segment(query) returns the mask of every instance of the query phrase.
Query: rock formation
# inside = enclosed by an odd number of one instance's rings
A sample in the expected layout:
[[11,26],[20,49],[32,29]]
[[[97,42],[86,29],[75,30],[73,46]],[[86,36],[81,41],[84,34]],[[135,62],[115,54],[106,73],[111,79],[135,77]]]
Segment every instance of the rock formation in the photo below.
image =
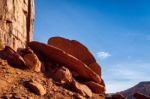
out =
[[33,41],[35,42],[31,42],[27,45],[38,54],[38,53],[44,57],[45,57],[46,60],[55,62],[59,64],[63,65],[78,73],[81,77],[88,80],[92,80],[98,83],[101,83],[102,81],[99,75],[98,75],[89,68],[88,67],[88,66],[73,56],[65,52],[65,51],[55,47],[56,46],[47,45],[43,43],[37,42]]
[[[0,58],[7,60],[8,64],[12,66],[12,67],[5,65],[3,65],[3,62],[0,62],[0,70],[1,68],[0,74],[0,83],[3,87],[0,86],[0,99],[1,97],[10,98],[23,98],[24,95],[27,99],[31,97],[37,99],[46,98],[57,99],[61,98],[62,99],[70,99],[74,98],[81,99],[104,99],[105,97],[105,86],[104,82],[101,77],[101,73],[100,68],[95,59],[85,46],[82,45],[78,42],[76,47],[76,44],[70,45],[77,49],[77,50],[74,51],[71,47],[69,52],[66,49],[60,48],[54,45],[41,43],[42,42],[33,41],[28,43],[28,47],[26,48],[22,48],[17,50],[17,52],[10,47],[6,46],[5,47],[4,49],[0,51]],[[80,52],[84,50],[85,56],[81,55],[80,56],[77,52],[78,50]],[[95,66],[88,66],[92,64],[96,64]],[[9,96],[10,93],[14,93],[16,94],[11,94],[11,96]],[[86,61],[84,60],[88,60],[91,61],[91,62]],[[62,46],[61,42],[57,43],[57,44],[61,43]],[[73,54],[69,53],[74,52]],[[92,62],[92,58],[94,61]],[[8,74],[7,78],[7,75],[4,74]],[[52,97],[55,96],[55,98]],[[95,69],[97,68],[98,70]],[[14,76],[16,77],[11,77]]]
[[96,73],[99,75],[101,75],[101,69],[99,65],[100,64],[97,64],[95,59],[88,49],[82,44],[79,42],[75,40],[71,40],[60,37],[53,37],[49,39],[48,42],[49,45],[52,45],[60,49],[73,56],[77,58],[83,62],[84,63]]
[[33,34],[33,30],[34,12],[34,0],[0,0],[0,47],[7,45],[12,47],[12,48],[16,50],[17,48],[21,47],[25,47],[27,42],[30,42],[32,39]]
[[96,61],[94,57],[88,49],[84,45],[77,41],[73,40],[69,40],[64,38],[58,37],[54,37],[49,39],[47,44],[42,43],[38,42],[31,42],[33,34],[34,9],[34,0],[1,0],[0,3],[0,98],[11,99],[32,99],[30,98],[37,99],[75,99],[105,99],[105,86],[104,82],[101,77],[101,67]]

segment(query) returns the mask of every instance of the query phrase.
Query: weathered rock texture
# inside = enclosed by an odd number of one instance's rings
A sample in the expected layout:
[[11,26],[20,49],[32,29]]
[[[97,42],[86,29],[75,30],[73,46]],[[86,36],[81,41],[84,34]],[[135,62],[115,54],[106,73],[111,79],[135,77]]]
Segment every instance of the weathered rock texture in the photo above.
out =
[[84,63],[96,73],[99,75],[101,75],[101,69],[99,65],[100,64],[97,64],[95,59],[94,57],[88,49],[89,48],[87,48],[82,44],[79,42],[75,40],[70,40],[65,38],[59,37],[53,37],[49,39],[48,42],[49,45],[52,45],[66,52],[82,61]]
[[17,49],[19,47],[25,47],[26,43],[32,40],[33,30],[34,12],[34,0],[0,0],[0,43],[3,43],[0,45],[8,45],[12,47],[13,49]]
[[102,80],[101,80],[100,76],[93,71],[85,64],[73,56],[60,49],[55,47],[51,45],[46,45],[46,44],[34,41],[32,42],[31,42],[28,44],[29,48],[30,46],[32,50],[35,51],[36,54],[40,53],[41,55],[45,57],[46,60],[55,62],[62,65],[67,66],[67,68],[69,68],[73,70],[79,74],[83,79],[90,80],[94,81],[100,84],[101,84]]

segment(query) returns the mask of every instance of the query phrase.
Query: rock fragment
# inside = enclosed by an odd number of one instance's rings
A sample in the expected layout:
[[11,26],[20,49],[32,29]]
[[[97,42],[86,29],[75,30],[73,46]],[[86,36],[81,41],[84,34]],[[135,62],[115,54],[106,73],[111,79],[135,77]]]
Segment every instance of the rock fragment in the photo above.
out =
[[73,78],[71,73],[67,68],[62,66],[63,67],[57,67],[55,71],[53,76],[55,80],[63,84],[70,84],[72,82]]
[[33,80],[29,80],[31,81],[26,82],[25,86],[31,91],[38,95],[42,96],[46,94],[46,89],[42,86],[44,85],[42,85],[38,82]]
[[88,81],[90,82],[85,82],[85,83],[92,91],[92,92],[103,95],[105,91],[105,86],[99,84],[92,81]]
[[30,48],[25,48],[27,49],[22,50],[22,52],[24,60],[25,61],[28,68],[34,71],[39,72],[41,71],[41,63],[37,56]]
[[72,86],[74,87],[77,92],[84,96],[91,97],[92,97],[92,93],[91,89],[90,89],[85,85],[80,83],[75,80],[72,81]]

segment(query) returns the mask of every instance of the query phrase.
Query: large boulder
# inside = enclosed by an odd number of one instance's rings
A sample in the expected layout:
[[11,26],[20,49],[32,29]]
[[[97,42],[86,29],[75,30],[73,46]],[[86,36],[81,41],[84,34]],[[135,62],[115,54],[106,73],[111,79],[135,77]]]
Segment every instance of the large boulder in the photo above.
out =
[[96,73],[99,75],[101,75],[101,69],[99,65],[100,64],[97,64],[95,59],[91,53],[84,45],[79,42],[75,40],[71,40],[60,37],[53,37],[49,39],[48,42],[49,45],[52,45],[66,52],[75,57],[84,63]]
[[30,48],[26,48],[26,49],[21,50],[21,53],[23,57],[25,62],[26,62],[27,67],[31,70],[38,72],[42,71],[41,70],[41,63],[37,56]]
[[94,81],[100,84],[102,81],[99,75],[92,71],[88,66],[78,59],[62,50],[51,45],[47,45],[39,42],[33,41],[34,42],[30,42],[28,45],[34,52],[43,56],[47,59],[45,60],[56,62],[54,63],[62,64],[60,65],[65,66],[70,69],[73,70],[79,74],[83,79],[88,80]]
[[21,57],[23,56],[21,56],[15,51],[11,48],[11,47],[7,46],[2,50],[0,52],[0,58],[1,58],[8,61],[9,64],[15,67],[24,69],[25,67],[26,69],[26,65],[24,59]]

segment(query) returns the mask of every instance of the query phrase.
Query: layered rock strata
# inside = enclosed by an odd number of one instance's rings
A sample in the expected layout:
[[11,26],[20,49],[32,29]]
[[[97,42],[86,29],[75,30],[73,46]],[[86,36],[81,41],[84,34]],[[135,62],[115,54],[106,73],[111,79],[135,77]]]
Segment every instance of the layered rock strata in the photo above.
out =
[[30,42],[32,40],[33,32],[34,13],[34,0],[0,0],[0,47],[4,47],[5,45],[10,46],[15,50],[20,47],[25,47],[27,42]]

